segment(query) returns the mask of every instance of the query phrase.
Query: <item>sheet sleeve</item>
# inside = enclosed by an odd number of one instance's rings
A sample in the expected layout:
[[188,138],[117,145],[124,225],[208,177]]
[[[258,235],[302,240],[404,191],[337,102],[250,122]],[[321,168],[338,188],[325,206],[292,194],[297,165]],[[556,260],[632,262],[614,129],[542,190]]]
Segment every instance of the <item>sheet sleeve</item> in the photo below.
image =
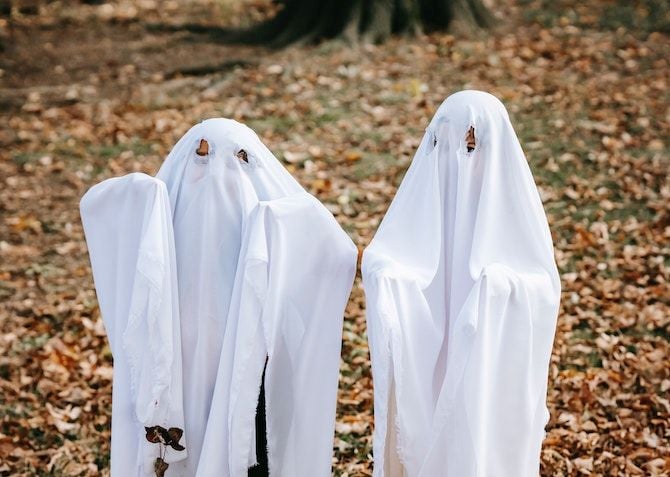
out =
[[265,215],[269,261],[267,295],[263,313],[263,327],[267,336],[269,357],[266,375],[266,393],[270,470],[277,475],[308,476],[330,476],[344,308],[352,286],[356,267],[357,249],[325,207],[308,194],[300,194],[293,197],[267,203]]
[[[115,393],[121,399],[128,399],[135,424],[142,463],[149,474],[153,469],[153,462],[158,455],[158,446],[145,438],[145,427],[160,425],[167,429],[171,427],[183,429],[183,413],[181,391],[181,356],[174,248],[169,200],[163,183],[143,174],[133,174],[106,181],[92,188],[82,199],[81,211],[99,302],[115,360],[115,386],[127,386],[127,390]],[[165,455],[168,463],[186,458],[186,451],[171,450]],[[186,440],[183,436],[178,442],[182,447]],[[117,420],[126,416],[113,416]]]

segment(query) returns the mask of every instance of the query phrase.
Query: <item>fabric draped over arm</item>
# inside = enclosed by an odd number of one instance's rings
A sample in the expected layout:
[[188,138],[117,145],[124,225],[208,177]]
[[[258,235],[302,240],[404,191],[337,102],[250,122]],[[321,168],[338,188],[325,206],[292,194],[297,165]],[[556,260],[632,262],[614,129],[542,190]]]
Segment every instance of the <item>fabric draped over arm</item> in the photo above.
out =
[[326,208],[310,195],[305,194],[262,204],[258,224],[263,223],[267,239],[269,263],[267,292],[263,318],[269,357],[265,380],[267,409],[268,449],[270,468],[274,475],[309,476],[331,476],[331,468],[344,307],[352,287],[358,254],[356,248]]
[[[112,475],[152,475],[154,461],[159,455],[158,445],[145,440],[145,426],[184,427],[181,380],[181,353],[175,258],[171,213],[166,188],[162,182],[146,175],[137,173],[102,182],[88,191],[81,201],[81,212],[99,303],[115,361],[114,378],[112,449]],[[186,459],[187,451],[170,450],[165,457],[167,463]],[[184,446],[186,438],[182,437],[180,444]]]
[[[230,369],[230,390],[229,411],[215,401],[210,418],[218,419],[228,412],[228,431],[208,428],[198,470],[198,476],[240,475],[255,462],[253,423],[259,386],[266,358],[265,389],[269,469],[272,475],[311,476],[331,476],[331,465],[343,314],[355,273],[357,250],[326,208],[309,194],[300,193],[284,198],[260,202],[249,220],[239,279],[241,299],[233,305],[233,313],[244,317],[236,326],[234,354],[221,361],[221,369]],[[219,438],[229,442],[229,453],[218,452],[215,445]],[[215,475],[216,468],[228,470]]]

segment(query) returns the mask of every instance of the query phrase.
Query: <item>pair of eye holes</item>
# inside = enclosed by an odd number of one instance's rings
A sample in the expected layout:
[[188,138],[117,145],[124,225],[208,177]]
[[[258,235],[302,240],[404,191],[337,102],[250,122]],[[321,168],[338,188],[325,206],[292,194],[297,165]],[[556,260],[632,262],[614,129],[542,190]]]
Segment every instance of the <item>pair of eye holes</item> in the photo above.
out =
[[[466,135],[466,144],[467,152],[471,152],[475,150],[476,146],[475,133],[474,127],[470,127]],[[437,145],[437,138],[434,138],[434,142],[433,146]]]
[[[200,156],[206,156],[209,152],[209,145],[207,141],[201,138],[198,148],[196,150],[196,154]],[[236,157],[240,160],[246,163],[250,162],[249,161],[247,152],[243,149],[241,149],[236,153]]]
[[[470,152],[474,151],[476,144],[475,135],[475,131],[473,127],[470,127],[467,133],[466,138],[466,143],[467,151]],[[198,147],[195,153],[201,156],[206,156],[209,152],[209,145],[207,141],[203,139],[201,139]],[[243,162],[248,163],[248,154],[244,149],[240,149],[236,154],[236,157]],[[434,139],[434,145],[438,144],[437,143],[437,139]]]

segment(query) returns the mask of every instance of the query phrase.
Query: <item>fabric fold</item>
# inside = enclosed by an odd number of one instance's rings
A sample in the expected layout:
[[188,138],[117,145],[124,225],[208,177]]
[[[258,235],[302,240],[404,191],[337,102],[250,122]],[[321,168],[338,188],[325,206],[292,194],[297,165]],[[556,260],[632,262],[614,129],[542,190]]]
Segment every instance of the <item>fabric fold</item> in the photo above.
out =
[[[112,410],[112,475],[152,475],[154,462],[160,454],[158,445],[146,440],[144,427],[158,426],[184,428],[181,367],[181,355],[175,259],[169,202],[164,184],[146,175],[138,173],[102,182],[89,190],[81,200],[81,211],[99,303],[115,361]],[[165,453],[165,462],[172,463],[187,458],[188,452],[171,449]],[[184,435],[179,444],[184,445],[187,439]]]
[[271,343],[265,381],[268,427],[268,451],[271,476],[331,476],[331,466],[344,309],[352,286],[356,268],[357,249],[325,207],[307,193],[275,201],[262,203],[268,235],[268,253],[270,261],[268,291],[263,317],[265,329],[270,333]]

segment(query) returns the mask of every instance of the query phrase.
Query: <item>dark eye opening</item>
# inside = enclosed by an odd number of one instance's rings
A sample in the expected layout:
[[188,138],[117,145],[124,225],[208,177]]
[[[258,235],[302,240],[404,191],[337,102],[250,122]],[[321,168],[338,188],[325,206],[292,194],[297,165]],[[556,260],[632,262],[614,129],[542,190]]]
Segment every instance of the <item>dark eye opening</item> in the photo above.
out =
[[196,150],[196,154],[200,156],[204,156],[208,155],[209,151],[209,145],[207,141],[203,139],[201,139],[198,147]]
[[242,149],[236,153],[236,157],[240,160],[246,163],[248,163],[248,156],[247,152],[243,149]]
[[473,127],[470,127],[467,133],[466,138],[466,142],[467,152],[471,152],[475,150],[476,146],[475,131]]

